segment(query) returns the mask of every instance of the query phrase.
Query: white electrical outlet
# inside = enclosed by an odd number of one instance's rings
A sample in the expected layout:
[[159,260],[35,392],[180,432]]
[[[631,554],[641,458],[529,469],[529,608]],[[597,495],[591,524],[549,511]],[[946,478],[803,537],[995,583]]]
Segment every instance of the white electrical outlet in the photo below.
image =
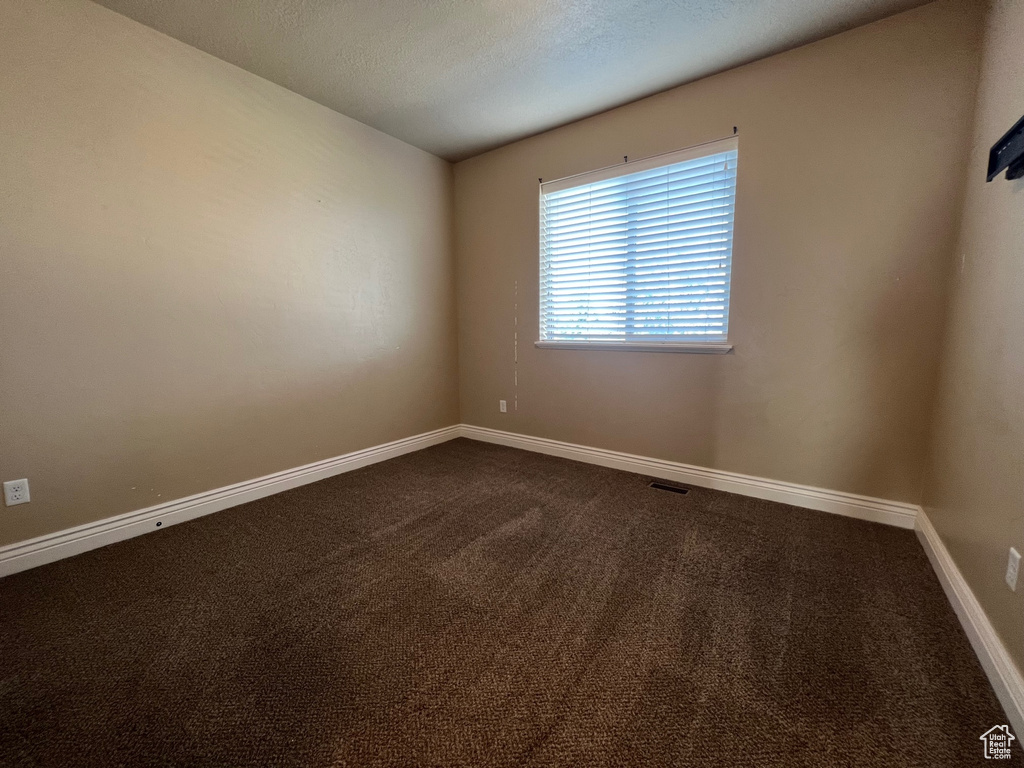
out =
[[27,478],[19,480],[3,482],[5,504],[9,507],[30,502],[29,485]]
[[499,400],[499,410],[502,414],[507,412],[507,404],[506,400]]
[[1007,584],[1011,590],[1016,591],[1017,582],[1021,559],[1021,555],[1016,549],[1011,547],[1009,553],[1009,557],[1005,579]]

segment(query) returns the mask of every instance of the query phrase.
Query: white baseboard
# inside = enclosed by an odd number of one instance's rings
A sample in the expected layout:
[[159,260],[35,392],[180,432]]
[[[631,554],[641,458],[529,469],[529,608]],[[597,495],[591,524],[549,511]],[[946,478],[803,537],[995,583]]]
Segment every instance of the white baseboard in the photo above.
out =
[[98,521],[0,548],[0,577],[8,575],[264,497],[451,440],[460,436],[631,472],[906,528],[914,528],[1015,732],[1024,735],[1024,679],[923,510],[916,505],[807,486],[463,424],[451,426]]
[[1,577],[274,494],[279,492],[444,442],[460,436],[682,482],[908,528],[913,528],[917,506],[766,479],[462,424],[444,428],[146,508],[5,546],[0,547],[0,573]]
[[1013,731],[1020,737],[1024,737],[1024,678],[1009,654],[988,617],[964,578],[923,509],[917,517],[916,532],[935,571],[1006,714]]
[[463,424],[460,435],[468,438],[493,443],[694,485],[851,517],[912,529],[919,509],[917,505],[813,487],[608,450]]
[[459,432],[464,437],[622,470],[789,504],[915,530],[949,600],[961,622],[1015,733],[1024,735],[1024,679],[979,603],[924,512],[919,506],[717,470],[463,424]]
[[0,548],[0,577],[48,563],[119,541],[268,496],[447,441],[460,436],[460,426],[451,426],[220,488],[9,545]]

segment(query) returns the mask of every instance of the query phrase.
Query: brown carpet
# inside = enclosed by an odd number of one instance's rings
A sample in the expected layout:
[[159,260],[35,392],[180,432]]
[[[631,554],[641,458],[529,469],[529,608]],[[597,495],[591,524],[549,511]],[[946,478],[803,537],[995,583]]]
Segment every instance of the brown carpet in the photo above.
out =
[[462,439],[4,579],[0,583],[0,759],[4,766],[820,766],[984,766],[979,735],[1005,718],[912,532],[696,488],[686,496],[650,489],[644,477]]

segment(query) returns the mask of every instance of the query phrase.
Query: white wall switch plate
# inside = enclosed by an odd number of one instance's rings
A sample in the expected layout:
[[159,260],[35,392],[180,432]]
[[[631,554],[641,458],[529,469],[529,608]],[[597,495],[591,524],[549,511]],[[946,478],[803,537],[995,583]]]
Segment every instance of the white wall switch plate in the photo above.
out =
[[1016,591],[1017,582],[1021,559],[1021,555],[1016,549],[1011,547],[1009,553],[1009,557],[1005,579],[1007,584],[1011,590]]
[[499,409],[501,413],[506,413],[507,411],[507,404],[506,400],[499,400]]
[[4,496],[6,506],[13,506],[30,502],[29,485],[27,478],[19,480],[3,482]]

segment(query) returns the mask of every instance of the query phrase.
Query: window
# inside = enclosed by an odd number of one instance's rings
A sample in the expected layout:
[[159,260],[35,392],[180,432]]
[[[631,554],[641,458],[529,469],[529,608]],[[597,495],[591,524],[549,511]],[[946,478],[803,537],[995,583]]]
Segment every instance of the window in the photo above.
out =
[[733,138],[540,185],[540,346],[601,348],[670,349],[710,352],[727,352],[732,243],[739,140]]

